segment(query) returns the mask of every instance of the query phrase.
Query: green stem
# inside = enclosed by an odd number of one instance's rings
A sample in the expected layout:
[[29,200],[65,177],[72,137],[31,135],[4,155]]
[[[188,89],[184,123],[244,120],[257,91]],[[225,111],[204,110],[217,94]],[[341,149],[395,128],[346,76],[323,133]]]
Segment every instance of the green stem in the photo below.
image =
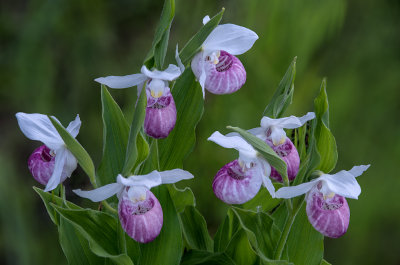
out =
[[157,170],[160,171],[160,164],[159,160],[160,162],[159,155],[159,150],[158,143],[158,139],[154,139],[156,147],[156,151],[157,163]]
[[118,214],[117,210],[112,207],[112,206],[108,204],[108,202],[104,200],[103,202],[102,200],[102,203],[104,206],[106,208],[111,212],[115,214]]
[[65,189],[65,186],[63,184],[59,184],[61,185],[60,190],[60,194],[64,205],[68,208],[69,208],[67,204]]
[[[277,250],[276,248],[274,259],[276,260],[280,260],[282,256],[283,251],[287,241],[288,236],[296,216],[298,212],[302,205],[302,203],[294,210],[292,209],[289,213],[288,217],[286,221],[284,229],[281,235],[280,239],[278,243]],[[286,200],[286,202],[290,201],[291,200]]]

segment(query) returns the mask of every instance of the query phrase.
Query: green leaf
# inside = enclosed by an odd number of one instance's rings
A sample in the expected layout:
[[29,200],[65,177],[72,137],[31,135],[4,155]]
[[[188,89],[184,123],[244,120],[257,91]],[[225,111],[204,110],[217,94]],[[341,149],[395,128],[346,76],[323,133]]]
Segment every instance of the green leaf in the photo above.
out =
[[281,232],[280,232],[279,228],[274,225],[272,218],[265,213],[261,212],[254,212],[233,207],[232,208],[233,212],[235,213],[238,218],[242,228],[244,229],[251,244],[260,257],[273,258],[276,246],[279,240]]
[[336,143],[335,139],[333,135],[329,129],[329,108],[327,95],[326,90],[326,80],[324,79],[321,85],[320,91],[319,95],[315,98],[314,103],[316,118],[317,123],[315,128],[314,135],[316,142],[317,149],[320,156],[320,163],[317,169],[321,170],[325,173],[328,173],[333,170],[336,165],[337,160],[338,156]]
[[125,163],[122,172],[123,176],[128,176],[131,172],[134,167],[137,163],[139,155],[140,150],[137,144],[138,142],[137,138],[142,136],[138,134],[143,126],[146,112],[147,97],[146,99],[146,90],[143,88],[140,94],[136,107],[129,135],[128,145],[126,151]]
[[138,173],[138,171],[143,162],[146,160],[149,155],[150,151],[149,145],[146,140],[142,133],[143,132],[139,132],[137,138],[137,145],[138,155],[137,157],[135,166],[133,168],[135,169],[135,173]]
[[105,264],[105,258],[98,257],[90,250],[88,242],[74,226],[69,222],[65,218],[61,217],[58,231],[59,233],[59,239],[61,247],[68,261],[68,264],[75,265],[90,265]]
[[116,264],[133,265],[131,259],[127,256],[125,252],[120,249],[121,246],[118,231],[119,227],[119,223],[116,217],[106,213],[89,209],[65,209],[53,204],[52,205],[55,210],[73,225],[83,236],[89,243],[90,248],[92,252],[99,256],[112,259]]
[[320,264],[321,265],[332,265],[330,263],[323,259]]
[[178,215],[168,191],[166,185],[162,185],[151,189],[160,202],[163,212],[163,226],[159,236],[154,241],[141,245],[141,256],[139,262],[140,265],[152,265],[156,264],[171,265],[176,265],[180,263],[183,250],[182,233]]
[[137,241],[134,240],[125,233],[124,232],[125,237],[126,251],[128,256],[130,257],[134,264],[139,264],[138,262],[141,254],[140,245]]
[[280,82],[277,89],[274,94],[272,98],[263,113],[263,116],[266,116],[274,118],[281,118],[287,108],[292,102],[293,95],[294,91],[294,83],[296,71],[296,61],[297,57],[295,57],[286,72],[283,78]]
[[[276,198],[272,198],[270,194],[266,188],[263,187],[262,186],[260,190],[254,198],[247,202],[242,205],[243,209],[245,209],[255,211],[260,211],[267,212],[278,206],[282,199]],[[278,185],[274,184],[276,190],[283,186],[279,184]]]
[[[48,192],[45,192],[41,189],[36,187],[32,187],[35,191],[41,198],[43,202],[50,217],[54,224],[59,225],[59,217],[54,209],[49,203],[61,206],[63,205],[63,199],[53,194]],[[68,201],[67,200],[67,204],[69,208],[74,209],[82,209],[82,208]]]
[[76,139],[70,135],[68,131],[59,123],[53,118],[49,116],[49,118],[52,123],[60,135],[70,152],[74,155],[77,160],[79,164],[92,181],[93,180],[95,179],[95,169],[92,160],[89,155],[86,151]]
[[222,223],[220,225],[215,235],[214,240],[214,251],[217,252],[224,252],[230,241],[239,228],[239,221],[237,217],[233,212],[232,209],[228,209],[226,217]]
[[203,43],[209,35],[219,23],[221,21],[223,14],[225,10],[223,7],[222,10],[216,15],[212,18],[211,18],[209,22],[202,26],[202,27],[186,44],[181,50],[179,54],[181,60],[184,65],[186,65],[194,56],[200,49]]
[[185,187],[184,189],[179,189],[174,185],[176,184],[172,184],[167,186],[170,194],[175,206],[176,210],[180,213],[184,211],[186,206],[195,206],[196,204],[194,195],[192,191],[189,187]]
[[127,144],[129,133],[129,126],[120,108],[104,85],[101,85],[102,116],[103,122],[103,156],[98,170],[99,186],[115,182],[116,176],[121,173],[124,165]]
[[196,80],[191,69],[187,69],[183,74],[176,82],[172,92],[175,101],[177,112],[177,119],[175,127],[166,139],[162,139],[158,140],[160,162],[160,169],[165,170],[177,168],[182,168],[183,161],[192,150],[195,143],[195,129],[202,116],[204,107],[204,102],[201,88],[199,84]]
[[175,0],[165,0],[164,4],[159,23],[156,29],[154,38],[151,49],[146,57],[144,64],[151,69],[155,64],[156,69],[161,69],[165,56],[168,43],[169,34],[169,30],[175,13]]
[[243,229],[239,229],[233,236],[228,245],[225,252],[237,265],[254,265],[259,264],[259,259],[250,244],[245,231]]
[[190,250],[190,251],[185,253],[182,259],[181,265],[235,265],[235,262],[230,259],[226,254],[222,253],[211,253],[206,251]]
[[190,249],[202,250],[209,251],[213,251],[213,241],[210,236],[207,229],[207,225],[205,219],[195,207],[191,206],[187,206],[184,211],[184,212],[180,214],[181,223],[182,223],[183,234]]
[[283,178],[288,184],[287,170],[287,166],[285,162],[281,159],[271,147],[262,140],[248,132],[238,127],[227,126],[227,128],[232,130],[238,133],[251,145],[260,153],[262,154],[264,158],[268,161],[268,163],[278,171]]

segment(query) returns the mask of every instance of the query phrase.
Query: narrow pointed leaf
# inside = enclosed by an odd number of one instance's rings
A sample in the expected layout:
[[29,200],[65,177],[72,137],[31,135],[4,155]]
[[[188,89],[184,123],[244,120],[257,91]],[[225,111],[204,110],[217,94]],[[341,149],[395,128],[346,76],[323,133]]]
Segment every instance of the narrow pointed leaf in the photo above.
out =
[[79,164],[85,172],[90,178],[91,179],[95,179],[95,168],[92,160],[87,152],[77,140],[69,134],[69,132],[59,123],[53,118],[49,116],[49,118],[52,123],[60,135],[70,152],[74,155],[77,160]]
[[230,208],[229,210],[228,208],[227,214],[224,220],[220,225],[214,238],[214,252],[224,252],[229,243],[234,235],[238,230],[240,228],[239,225],[239,221],[237,217]]
[[273,117],[274,119],[282,117],[284,113],[287,108],[292,102],[293,95],[294,91],[294,83],[296,71],[296,61],[297,57],[295,57],[286,72],[283,78],[280,82],[272,98],[263,113],[263,116]]
[[226,254],[222,253],[213,253],[205,251],[193,250],[189,250],[191,251],[186,252],[183,257],[182,260],[181,265],[232,265],[236,265],[234,261],[229,258]]
[[192,191],[189,187],[185,187],[184,189],[178,189],[173,183],[172,185],[168,185],[168,189],[175,206],[176,209],[178,213],[180,213],[184,211],[186,206],[195,206],[196,204],[194,195]]
[[180,57],[183,64],[185,65],[193,58],[196,53],[200,50],[201,46],[208,36],[219,23],[221,20],[225,9],[223,8],[221,11],[212,18],[211,18],[209,22],[202,26],[202,27],[186,44],[181,50],[179,54]]
[[102,113],[103,125],[103,156],[98,170],[99,186],[115,182],[116,176],[121,173],[124,165],[127,144],[129,133],[129,126],[120,108],[104,85],[102,85],[101,88]]
[[190,249],[202,250],[209,251],[213,251],[213,241],[210,236],[207,229],[207,225],[205,219],[195,207],[191,206],[187,206],[184,211],[180,215],[181,222],[182,224],[183,234]]
[[247,237],[246,233],[243,229],[239,229],[233,236],[228,245],[225,252],[236,264],[241,265],[255,265],[260,263],[259,258],[254,251]]

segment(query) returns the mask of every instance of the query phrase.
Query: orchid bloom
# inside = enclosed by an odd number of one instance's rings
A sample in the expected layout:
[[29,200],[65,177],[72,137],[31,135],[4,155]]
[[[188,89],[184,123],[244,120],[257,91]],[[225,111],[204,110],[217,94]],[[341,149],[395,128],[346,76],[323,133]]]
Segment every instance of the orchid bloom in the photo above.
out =
[[363,165],[359,166],[354,166],[351,170],[347,171],[343,170],[333,175],[327,174],[323,174],[319,177],[308,182],[297,185],[298,186],[284,187],[280,188],[276,193],[276,198],[292,198],[307,193],[306,199],[307,203],[306,209],[309,221],[315,229],[326,236],[336,238],[341,236],[346,233],[349,223],[350,211],[345,197],[350,198],[357,199],[361,192],[361,189],[356,179],[360,175],[369,168],[370,165]]
[[[28,167],[34,178],[40,183],[46,186],[44,191],[50,191],[54,189],[68,177],[70,177],[72,173],[77,167],[77,160],[67,148],[64,142],[56,129],[51,122],[47,115],[39,114],[29,114],[20,112],[15,115],[21,130],[26,137],[32,140],[40,141],[45,144],[34,150],[36,151],[28,158]],[[75,139],[79,131],[81,124],[79,116],[78,114],[75,120],[70,123],[66,129]],[[61,124],[54,116],[54,118]]]
[[148,70],[146,66],[142,66],[141,71],[142,73],[124,76],[111,76],[98,78],[94,80],[115,89],[125,88],[134,86],[138,87],[137,92],[139,97],[141,90],[146,82],[146,90],[147,100],[146,115],[144,125],[145,132],[150,136],[154,138],[163,138],[167,137],[174,127],[176,122],[176,106],[168,85],[168,81],[172,81],[178,78],[181,74],[181,69],[175,65],[170,64],[167,69],[163,71],[155,70],[152,71]]
[[161,230],[163,222],[163,215],[161,206],[158,200],[150,190],[152,188],[164,184],[168,184],[175,183],[181,180],[194,178],[189,171],[178,169],[159,172],[154,171],[146,175],[135,175],[125,178],[121,175],[117,176],[116,183],[108,184],[94,190],[88,191],[83,191],[79,189],[72,191],[81,197],[87,198],[95,202],[102,201],[116,194],[119,200],[118,209],[119,216],[123,229],[130,237],[139,242],[143,243],[147,243],[155,239],[159,234]]
[[213,189],[216,196],[227,204],[241,204],[246,202],[253,198],[258,192],[263,183],[273,198],[275,195],[275,190],[271,181],[268,177],[271,171],[271,168],[268,162],[261,157],[255,149],[242,138],[238,136],[225,136],[216,130],[207,140],[212,141],[223,147],[236,149],[239,153],[239,158],[227,164],[219,170],[214,179],[213,184]]
[[[194,74],[199,81],[203,92],[203,98],[205,95],[205,89],[214,94],[229,94],[234,92],[242,87],[246,80],[246,72],[240,60],[233,55],[241,55],[250,49],[258,38],[256,33],[246,28],[232,24],[223,24],[216,27],[210,34],[203,43],[201,47],[201,51],[194,57],[191,63],[191,67]],[[203,24],[205,24],[211,19],[207,16],[203,18]]]

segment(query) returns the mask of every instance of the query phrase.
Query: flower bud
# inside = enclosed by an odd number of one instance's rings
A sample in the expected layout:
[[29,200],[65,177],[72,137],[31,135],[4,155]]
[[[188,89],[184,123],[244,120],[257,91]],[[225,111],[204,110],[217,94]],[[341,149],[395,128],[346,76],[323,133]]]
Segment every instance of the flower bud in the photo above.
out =
[[307,196],[307,203],[306,210],[309,221],[314,228],[321,233],[327,237],[336,238],[340,237],[345,234],[348,228],[350,216],[350,212],[348,204],[345,197],[335,194],[331,194],[331,196],[325,196],[317,189],[313,189]]
[[149,189],[146,193],[146,197],[144,200],[134,201],[127,196],[127,192],[124,192],[122,197],[120,199],[118,207],[119,218],[123,229],[133,239],[141,243],[147,243],[153,241],[160,233],[163,223],[163,214],[161,206],[158,200]]
[[[285,142],[282,144],[276,146],[273,144],[271,140],[267,139],[266,141],[269,146],[273,149],[286,164],[287,166],[287,170],[289,181],[290,181],[294,180],[299,170],[300,160],[298,152],[296,148],[289,138],[286,138]],[[270,177],[275,180],[279,182],[283,182],[282,177],[275,168],[271,167],[271,173]]]
[[238,161],[239,160],[234,160],[223,167],[219,170],[215,177],[213,181],[213,189],[216,196],[221,200],[228,204],[241,204],[246,202],[253,198],[257,194],[260,189],[262,183],[262,179],[259,171],[256,166],[243,170]]
[[168,91],[158,98],[155,98],[148,94],[148,101],[146,109],[146,114],[144,124],[144,129],[147,134],[152,137],[157,139],[162,138],[166,138],[175,126],[176,120],[176,108],[174,100],[170,92]]
[[[51,154],[51,150],[45,145],[43,145],[35,149],[28,159],[28,167],[31,173],[35,180],[44,185],[46,185],[53,173],[55,164],[55,155]],[[61,175],[61,183],[66,179],[67,175],[64,171]]]
[[197,79],[200,79],[203,68],[206,74],[205,87],[209,92],[216,94],[229,94],[235,92],[242,87],[246,80],[246,72],[243,65],[238,58],[224,51],[219,51],[219,52],[208,55],[203,60],[203,53],[198,53],[194,58],[191,63],[192,70]]

